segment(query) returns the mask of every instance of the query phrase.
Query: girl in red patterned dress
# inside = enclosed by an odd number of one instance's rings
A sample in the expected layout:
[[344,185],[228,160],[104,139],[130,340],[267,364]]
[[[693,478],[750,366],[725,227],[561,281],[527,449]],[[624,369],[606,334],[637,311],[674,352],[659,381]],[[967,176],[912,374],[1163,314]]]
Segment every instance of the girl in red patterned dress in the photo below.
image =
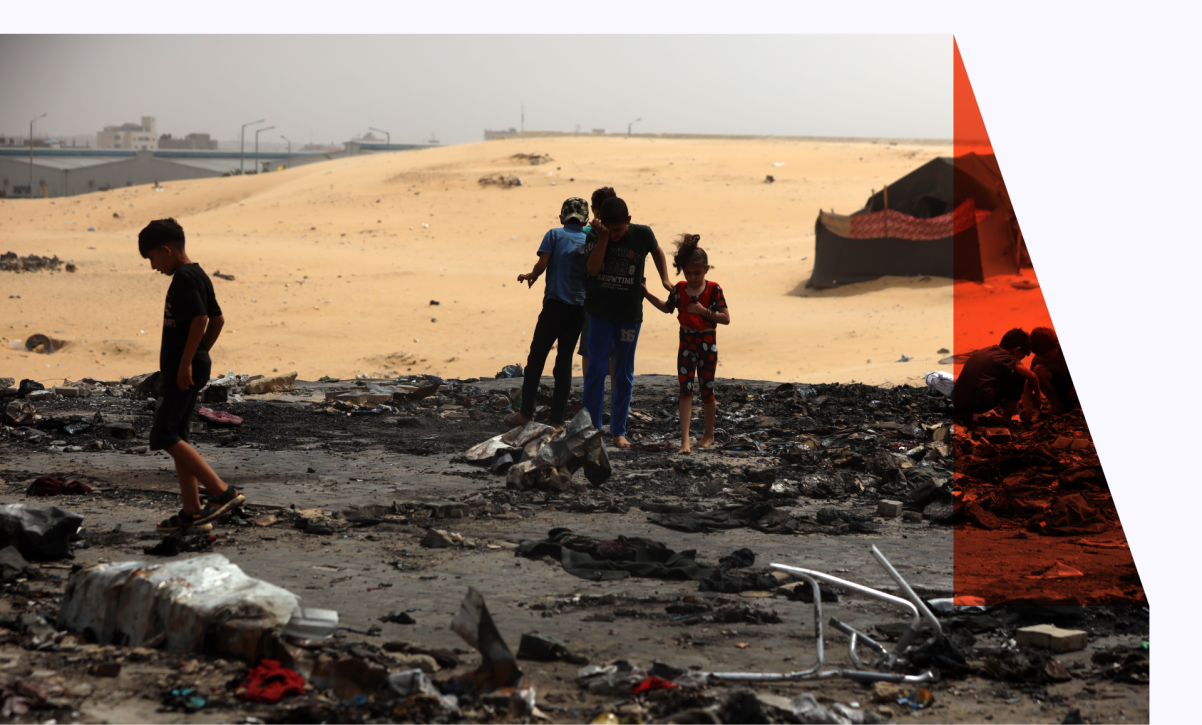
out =
[[721,288],[717,283],[705,280],[709,269],[707,253],[698,246],[700,236],[695,234],[683,234],[678,238],[673,263],[678,272],[683,272],[686,280],[677,283],[665,302],[650,293],[644,284],[644,297],[665,314],[677,310],[680,324],[680,338],[677,362],[677,371],[680,383],[679,410],[682,434],[680,453],[690,453],[690,427],[693,393],[699,390],[704,406],[706,427],[704,435],[697,443],[697,448],[706,448],[713,444],[716,413],[716,401],[713,390],[717,363],[715,324],[730,324],[730,314]]

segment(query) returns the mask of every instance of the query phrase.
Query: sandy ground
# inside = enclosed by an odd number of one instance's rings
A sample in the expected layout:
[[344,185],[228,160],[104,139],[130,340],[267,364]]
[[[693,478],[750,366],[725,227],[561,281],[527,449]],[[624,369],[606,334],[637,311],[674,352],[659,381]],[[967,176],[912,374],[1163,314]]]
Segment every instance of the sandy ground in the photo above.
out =
[[[507,363],[524,363],[542,295],[542,280],[530,291],[515,278],[530,269],[543,233],[556,225],[561,200],[613,185],[630,205],[635,222],[651,224],[662,244],[683,232],[700,233],[731,306],[733,324],[721,331],[720,377],[889,384],[919,382],[953,344],[952,281],[893,278],[822,292],[804,289],[813,265],[813,224],[819,207],[846,213],[858,209],[870,193],[951,147],[774,140],[561,139],[508,140],[338,160],[265,175],[177,182],[50,200],[0,200],[0,247],[21,254],[56,255],[79,266],[77,273],[0,274],[0,374],[46,381],[139,374],[156,368],[163,299],[169,282],[136,253],[136,234],[149,220],[174,215],[189,233],[188,253],[208,271],[235,275],[236,281],[214,281],[228,322],[214,355],[215,368],[253,374],[297,370],[303,379],[364,373],[435,372],[447,376],[490,376]],[[636,366],[639,373],[665,373],[674,369],[677,324],[648,306]],[[11,350],[10,341],[36,333],[70,342],[50,357]],[[478,178],[510,173],[522,176],[522,188],[481,187]],[[550,153],[552,163],[535,167],[509,158],[516,153]]]

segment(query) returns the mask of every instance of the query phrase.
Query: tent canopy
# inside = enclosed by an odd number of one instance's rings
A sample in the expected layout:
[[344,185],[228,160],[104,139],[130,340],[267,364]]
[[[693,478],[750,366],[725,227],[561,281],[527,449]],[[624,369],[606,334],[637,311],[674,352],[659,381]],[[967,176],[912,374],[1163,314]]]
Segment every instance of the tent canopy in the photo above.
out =
[[[995,156],[971,153],[956,157],[938,157],[909,173],[871,196],[861,213],[881,211],[888,208],[922,219],[932,218],[951,212],[970,197],[978,210],[993,211],[1008,204],[1008,196]],[[884,205],[887,192],[888,206]]]
[[930,275],[982,281],[987,276],[1019,272],[1019,231],[995,156],[970,153],[959,157],[937,157],[870,196],[864,208],[848,216],[821,212],[815,224],[815,266],[807,286],[822,289],[871,280],[887,275],[907,276]]

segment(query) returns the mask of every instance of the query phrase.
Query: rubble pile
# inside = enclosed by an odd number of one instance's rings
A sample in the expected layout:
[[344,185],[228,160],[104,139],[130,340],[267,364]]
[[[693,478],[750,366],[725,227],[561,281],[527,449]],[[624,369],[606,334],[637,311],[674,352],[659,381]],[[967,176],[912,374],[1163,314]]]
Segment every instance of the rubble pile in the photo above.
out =
[[[51,271],[56,271],[65,264],[57,256],[47,257],[32,254],[22,257],[10,251],[0,255],[0,271],[13,272],[30,272],[46,270]],[[76,271],[76,265],[67,262],[65,270],[70,272]]]
[[1015,423],[1011,426],[993,425],[987,420],[973,429],[958,430],[955,439],[957,504],[956,513],[959,521],[984,529],[1024,528],[1034,533],[1050,536],[1069,536],[1110,531],[1119,525],[1118,515],[1083,414],[1078,409],[1065,415],[1045,418],[1030,424]]

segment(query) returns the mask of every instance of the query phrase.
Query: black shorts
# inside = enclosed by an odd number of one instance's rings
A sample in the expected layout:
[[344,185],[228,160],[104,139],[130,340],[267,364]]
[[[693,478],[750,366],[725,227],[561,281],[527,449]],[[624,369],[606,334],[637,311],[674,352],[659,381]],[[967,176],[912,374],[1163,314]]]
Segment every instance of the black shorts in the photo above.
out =
[[1051,383],[1053,391],[1061,404],[1069,408],[1075,407],[1077,401],[1074,392],[1074,385],[1071,377],[1071,373],[1053,371],[1051,374]]
[[152,451],[163,450],[181,441],[189,441],[189,430],[199,392],[207,384],[211,370],[211,361],[207,352],[202,351],[197,353],[193,360],[192,367],[193,386],[186,391],[181,391],[176,384],[179,370],[160,372],[161,385],[162,389],[157,402],[154,418],[149,438],[149,446]]

